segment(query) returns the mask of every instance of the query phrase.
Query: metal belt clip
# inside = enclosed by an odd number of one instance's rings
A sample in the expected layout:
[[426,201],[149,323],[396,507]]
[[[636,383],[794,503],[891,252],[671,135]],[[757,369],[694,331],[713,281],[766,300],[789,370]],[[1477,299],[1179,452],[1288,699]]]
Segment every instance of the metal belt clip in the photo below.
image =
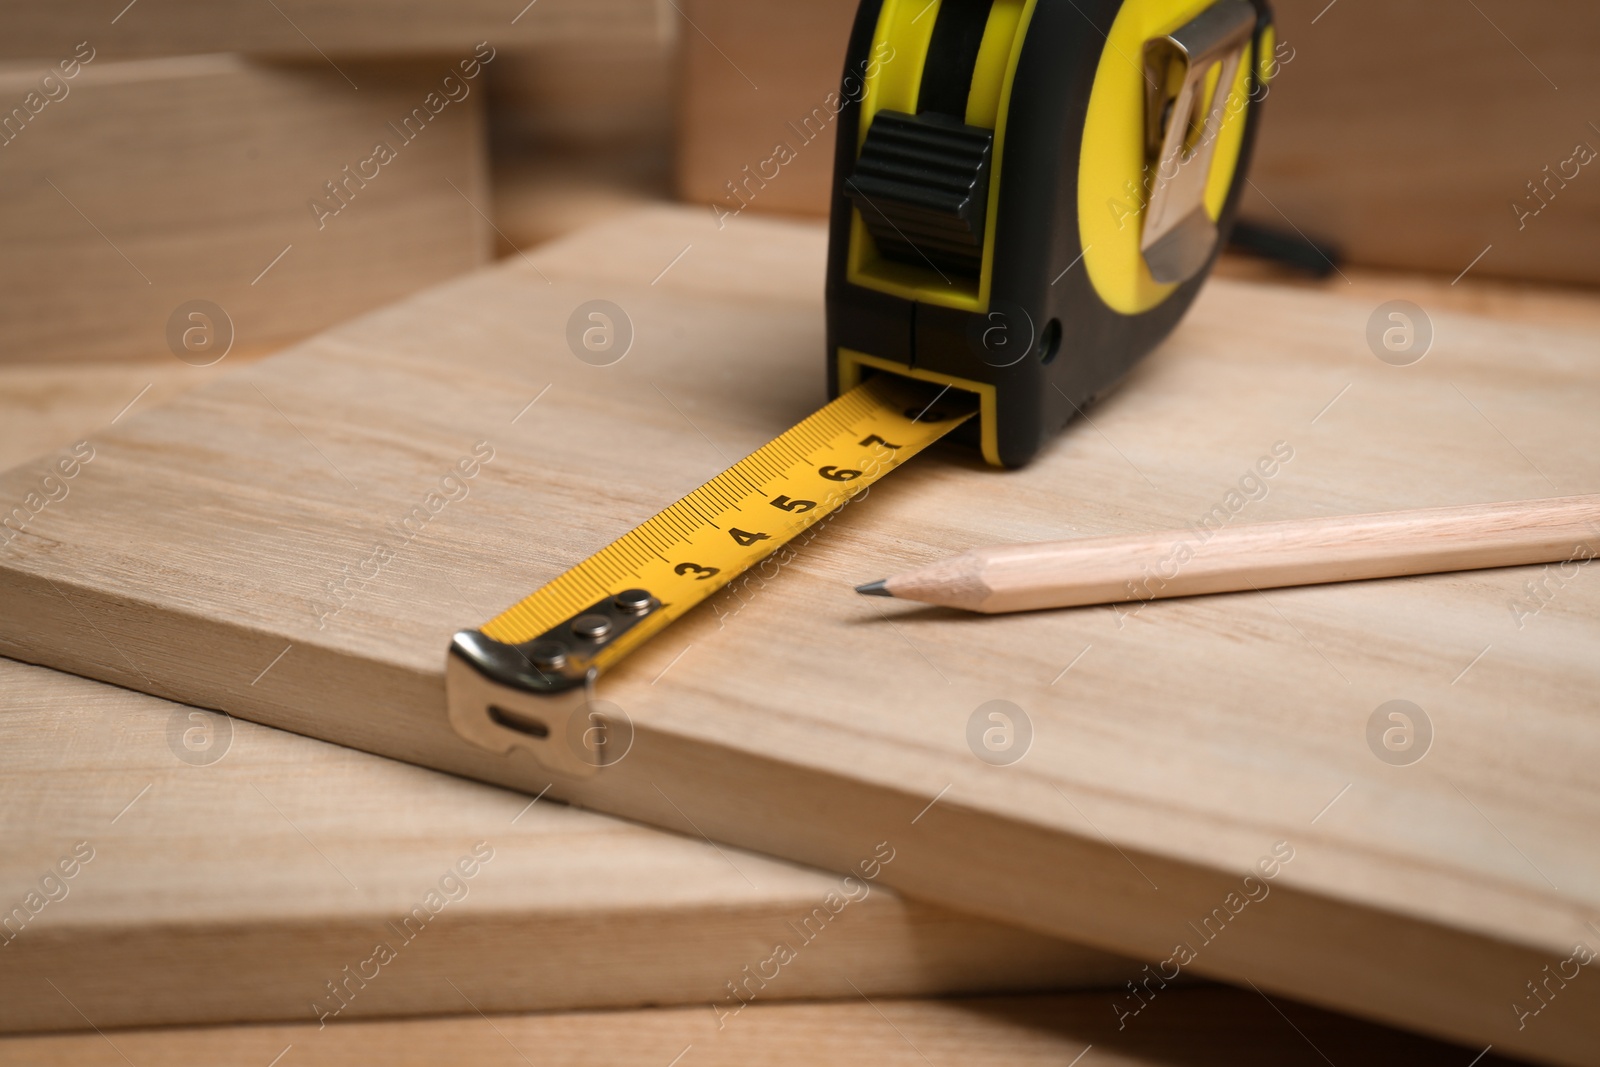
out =
[[[1256,10],[1247,0],[1221,0],[1172,33],[1148,42],[1145,48],[1147,158],[1156,165],[1140,249],[1155,281],[1176,284],[1194,276],[1206,265],[1219,237],[1217,228],[1205,209],[1204,199],[1218,137],[1225,117],[1227,102],[1246,48],[1250,45],[1257,20]],[[1197,123],[1210,71],[1221,66],[1203,123]],[[1182,82],[1174,89],[1174,76],[1181,64]]]

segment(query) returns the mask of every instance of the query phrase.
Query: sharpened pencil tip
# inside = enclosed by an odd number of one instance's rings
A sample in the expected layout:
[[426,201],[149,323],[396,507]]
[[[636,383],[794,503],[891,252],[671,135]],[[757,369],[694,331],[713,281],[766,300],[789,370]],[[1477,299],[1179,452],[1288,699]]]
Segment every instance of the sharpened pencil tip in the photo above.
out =
[[892,593],[887,589],[886,580],[877,581],[857,586],[855,591],[859,594],[868,596],[893,597]]

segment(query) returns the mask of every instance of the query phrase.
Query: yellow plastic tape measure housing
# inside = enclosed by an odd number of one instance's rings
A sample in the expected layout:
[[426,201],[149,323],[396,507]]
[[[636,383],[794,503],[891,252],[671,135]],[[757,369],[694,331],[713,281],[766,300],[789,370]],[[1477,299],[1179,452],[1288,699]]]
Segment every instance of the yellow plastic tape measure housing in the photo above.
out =
[[[1144,136],[1144,68],[1129,59],[1142,56],[1145,42],[1171,32],[1204,11],[1214,0],[1146,0],[1124,5],[1113,24],[1096,75],[1085,124],[1079,168],[1078,207],[1084,264],[1097,292],[1106,305],[1126,316],[1148,311],[1169,297],[1178,285],[1155,282],[1140,250],[1141,227],[1152,184],[1152,165],[1147,163]],[[1204,207],[1213,221],[1220,219],[1232,185],[1243,144],[1253,62],[1249,51],[1234,80],[1205,191]],[[1207,83],[1208,96],[1216,91],[1216,70],[1212,71]]]

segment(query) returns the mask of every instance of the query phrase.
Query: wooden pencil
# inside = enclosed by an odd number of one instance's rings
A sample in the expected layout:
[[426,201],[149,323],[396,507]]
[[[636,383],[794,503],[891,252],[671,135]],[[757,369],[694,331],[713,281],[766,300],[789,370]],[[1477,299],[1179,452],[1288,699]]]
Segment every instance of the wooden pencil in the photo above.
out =
[[1579,496],[1219,527],[1195,526],[1186,529],[975,549],[936,563],[856,588],[863,595],[885,596],[984,613],[1001,613],[1497,567],[1562,562],[1580,565],[1600,554],[1600,495]]

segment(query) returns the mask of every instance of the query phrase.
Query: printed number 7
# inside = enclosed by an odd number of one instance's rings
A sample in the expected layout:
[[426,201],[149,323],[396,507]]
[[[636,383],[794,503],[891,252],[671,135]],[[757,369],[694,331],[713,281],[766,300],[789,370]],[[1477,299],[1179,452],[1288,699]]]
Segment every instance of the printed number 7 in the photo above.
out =
[[879,435],[873,434],[862,440],[859,445],[863,447],[874,445],[882,445],[890,449],[898,449],[902,446],[888,442]]

